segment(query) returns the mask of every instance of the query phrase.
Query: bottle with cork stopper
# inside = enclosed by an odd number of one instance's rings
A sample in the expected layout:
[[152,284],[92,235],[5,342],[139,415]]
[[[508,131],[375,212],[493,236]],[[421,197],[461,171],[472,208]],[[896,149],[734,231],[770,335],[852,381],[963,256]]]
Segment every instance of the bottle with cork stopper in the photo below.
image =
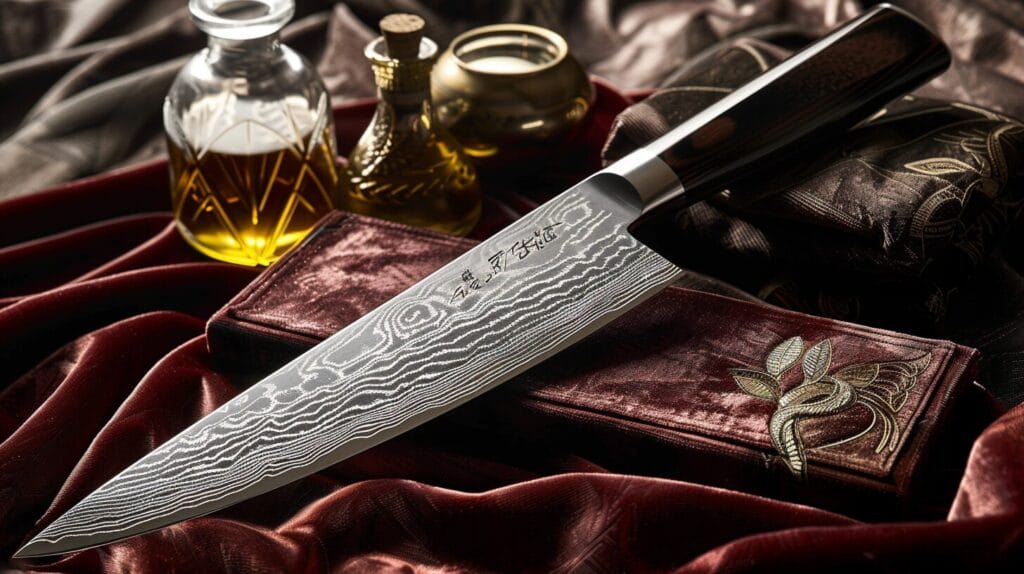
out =
[[343,189],[337,202],[341,209],[457,235],[465,235],[474,227],[480,215],[481,195],[475,169],[459,143],[437,123],[430,97],[430,73],[438,52],[437,45],[424,35],[425,22],[419,16],[408,14],[390,14],[380,21],[382,36],[366,45],[365,54],[371,64],[378,89],[379,102],[370,124],[350,154],[347,169],[351,185]]

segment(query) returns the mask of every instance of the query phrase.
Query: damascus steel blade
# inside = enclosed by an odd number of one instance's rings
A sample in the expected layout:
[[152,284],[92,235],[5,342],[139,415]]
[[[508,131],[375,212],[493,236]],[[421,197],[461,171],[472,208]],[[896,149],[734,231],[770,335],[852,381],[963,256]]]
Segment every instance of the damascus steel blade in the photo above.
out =
[[56,520],[16,554],[20,557],[56,554],[104,544],[218,510],[323,469],[439,415],[504,382],[599,328],[681,276],[680,269],[635,239],[626,229],[642,209],[634,189],[625,179],[606,170],[573,187],[264,379],[123,471]]

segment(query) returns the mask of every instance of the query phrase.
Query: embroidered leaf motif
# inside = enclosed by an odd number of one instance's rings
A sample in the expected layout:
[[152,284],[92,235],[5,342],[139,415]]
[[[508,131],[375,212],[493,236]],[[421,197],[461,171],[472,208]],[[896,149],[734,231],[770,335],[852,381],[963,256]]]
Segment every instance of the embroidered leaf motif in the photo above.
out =
[[915,375],[925,370],[931,361],[931,353],[929,352],[925,354],[906,362],[913,371]]
[[839,383],[831,377],[826,377],[821,382],[802,384],[787,391],[778,402],[779,407],[769,420],[769,433],[776,448],[784,457],[784,461],[793,473],[800,476],[805,474],[806,456],[797,423],[802,420],[831,416],[847,408],[854,402],[856,395],[852,385]]
[[800,436],[796,426],[797,420],[795,416],[783,421],[777,420],[778,410],[773,416],[771,422],[776,424],[780,428],[772,436],[773,443],[778,451],[783,455],[783,461],[794,475],[802,477],[806,476],[806,454],[802,444]]
[[753,396],[773,401],[777,401],[780,393],[779,387],[779,383],[775,378],[768,374],[752,370],[737,368],[731,368],[729,370],[737,384],[743,391]]
[[803,351],[803,339],[799,336],[795,336],[783,342],[774,348],[766,360],[766,369],[769,374],[776,377],[792,367],[799,359]]
[[819,381],[826,374],[831,362],[832,350],[831,344],[828,339],[824,339],[810,348],[804,357],[803,364],[803,370],[805,377],[805,381],[801,384],[807,384]]
[[974,167],[962,161],[952,158],[930,158],[908,163],[904,167],[916,172],[928,175],[942,175],[976,171]]
[[841,381],[848,383],[857,388],[865,387],[873,382],[877,377],[879,373],[879,363],[866,363],[864,364],[856,364],[845,367],[835,372],[832,376]]
[[[825,339],[812,346],[803,355],[802,369],[804,381],[782,393],[780,376],[775,374],[784,372],[795,364],[802,352],[803,342],[800,337],[792,337],[772,350],[767,360],[769,373],[737,367],[729,369],[738,386],[749,395],[775,402],[776,406],[768,425],[768,433],[773,445],[790,471],[797,477],[807,477],[807,450],[829,448],[858,440],[872,432],[877,439],[874,450],[878,454],[895,452],[904,436],[897,416],[908,400],[909,393],[931,361],[931,352],[908,360],[854,364],[838,369],[829,376],[833,349],[829,340]],[[804,446],[801,425],[815,420],[826,419],[854,405],[859,405],[871,412],[871,422],[862,430],[827,444]]]
[[872,413],[873,423],[865,433],[878,428],[879,439],[874,450],[877,454],[885,451],[894,452],[900,441],[902,434],[896,416],[903,408],[908,396],[908,391],[916,385],[920,374],[930,362],[932,353],[928,353],[907,361],[896,361],[878,364],[878,374],[871,383],[858,390],[858,403],[865,407]]

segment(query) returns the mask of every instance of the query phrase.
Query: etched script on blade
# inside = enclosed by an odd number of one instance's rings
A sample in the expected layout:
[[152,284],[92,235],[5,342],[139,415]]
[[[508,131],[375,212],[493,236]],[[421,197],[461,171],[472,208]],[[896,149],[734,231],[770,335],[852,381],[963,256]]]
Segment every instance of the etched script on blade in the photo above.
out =
[[482,272],[474,273],[473,269],[467,269],[462,272],[461,278],[462,283],[455,288],[449,302],[454,303],[465,298],[471,290],[480,290],[516,261],[525,259],[532,254],[543,250],[545,246],[557,239],[555,228],[565,223],[560,221],[545,226],[541,229],[534,230],[533,234],[517,240],[505,249],[500,249],[486,258],[490,268]]
[[101,544],[215,510],[312,473],[381,442],[458,405],[521,372],[596,329],[679,277],[679,269],[634,239],[626,230],[637,209],[586,181],[540,207],[505,230],[333,336],[181,433],[114,478],[40,533],[36,540],[73,548]]

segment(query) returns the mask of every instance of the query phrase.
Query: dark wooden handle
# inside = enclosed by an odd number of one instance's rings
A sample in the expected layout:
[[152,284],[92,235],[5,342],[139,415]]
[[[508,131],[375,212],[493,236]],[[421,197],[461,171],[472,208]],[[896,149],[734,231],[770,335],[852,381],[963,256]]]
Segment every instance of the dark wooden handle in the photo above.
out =
[[776,163],[795,148],[805,150],[814,145],[834,146],[844,131],[881,109],[887,102],[914,89],[949,66],[950,56],[943,42],[914,17],[896,8],[883,4],[822,38],[646,146],[647,150],[661,158],[678,175],[684,190],[662,196],[644,197],[646,209],[642,219],[650,219],[666,209],[676,209],[720,191],[734,181]]

